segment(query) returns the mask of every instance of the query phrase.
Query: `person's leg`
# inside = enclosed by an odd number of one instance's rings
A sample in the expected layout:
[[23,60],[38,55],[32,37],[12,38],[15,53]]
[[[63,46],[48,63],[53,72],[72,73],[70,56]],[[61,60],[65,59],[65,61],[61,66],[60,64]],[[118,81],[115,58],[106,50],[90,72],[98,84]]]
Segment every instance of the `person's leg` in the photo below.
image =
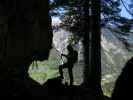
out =
[[72,68],[74,67],[69,67],[68,70],[69,75],[70,79],[70,85],[73,85],[73,75]]
[[61,80],[62,79],[64,78],[63,75],[63,65],[60,65],[59,68],[59,72]]
[[59,70],[60,76],[63,80],[64,77],[63,76],[63,69],[66,68],[67,68],[68,64],[69,63],[64,63],[64,64],[59,66]]

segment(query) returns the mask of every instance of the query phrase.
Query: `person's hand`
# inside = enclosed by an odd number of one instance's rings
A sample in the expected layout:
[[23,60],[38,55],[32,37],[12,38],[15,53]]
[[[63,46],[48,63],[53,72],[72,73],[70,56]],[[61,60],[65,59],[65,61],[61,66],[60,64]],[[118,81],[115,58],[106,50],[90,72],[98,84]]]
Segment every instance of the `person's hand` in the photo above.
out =
[[60,55],[63,56],[63,54]]
[[61,56],[65,56],[65,54],[61,54]]

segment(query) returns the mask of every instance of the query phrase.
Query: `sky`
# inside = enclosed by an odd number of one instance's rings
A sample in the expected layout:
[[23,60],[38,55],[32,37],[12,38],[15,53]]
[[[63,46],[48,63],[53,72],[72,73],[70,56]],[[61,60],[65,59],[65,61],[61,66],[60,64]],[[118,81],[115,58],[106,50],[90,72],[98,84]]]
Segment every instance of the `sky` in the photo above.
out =
[[[126,10],[124,6],[122,5],[121,4],[122,9],[121,14],[120,12],[121,16],[131,19],[132,17]],[[123,0],[125,4],[126,3],[129,4],[130,2],[130,0]]]

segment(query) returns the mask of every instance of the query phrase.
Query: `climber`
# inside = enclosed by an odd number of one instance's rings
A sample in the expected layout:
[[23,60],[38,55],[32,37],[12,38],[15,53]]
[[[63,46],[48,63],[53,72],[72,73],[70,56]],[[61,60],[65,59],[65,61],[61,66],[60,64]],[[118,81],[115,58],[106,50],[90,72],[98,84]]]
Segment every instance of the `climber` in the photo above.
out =
[[67,46],[68,54],[69,55],[62,54],[60,55],[66,57],[67,58],[67,62],[59,66],[59,71],[61,79],[63,79],[63,68],[68,68],[68,71],[70,79],[70,85],[73,85],[73,75],[72,70],[74,65],[77,61],[78,59],[78,55],[77,51],[73,50],[72,46],[70,45]]

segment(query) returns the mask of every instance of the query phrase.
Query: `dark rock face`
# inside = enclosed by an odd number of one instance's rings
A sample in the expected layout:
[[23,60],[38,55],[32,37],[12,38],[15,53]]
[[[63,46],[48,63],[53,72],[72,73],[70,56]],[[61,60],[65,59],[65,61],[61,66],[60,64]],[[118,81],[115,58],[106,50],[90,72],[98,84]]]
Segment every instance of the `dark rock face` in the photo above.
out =
[[[23,91],[24,93],[26,84],[31,84],[30,86],[36,82],[29,77],[28,74],[28,70],[29,66],[33,60],[37,60],[41,61],[47,59],[48,59],[50,48],[51,50],[52,44],[52,37],[51,19],[49,15],[49,9],[48,0],[1,0],[0,3],[0,9],[1,7],[0,14],[0,45],[0,85],[0,92],[3,92],[3,95],[7,95],[16,90],[13,89],[16,89],[11,87],[15,86],[18,90],[24,89]],[[7,92],[11,91],[10,92],[10,93]],[[5,92],[2,91],[4,90]]]
[[0,24],[1,29],[0,34],[0,38],[2,42],[1,44],[2,44],[0,55],[1,56],[0,63],[1,68],[2,68],[6,70],[8,65],[9,69],[13,69],[9,67],[15,67],[18,66],[23,63],[27,63],[30,62],[35,59],[36,60],[44,60],[48,58],[49,50],[51,49],[52,41],[52,34],[51,23],[51,19],[49,16],[48,11],[49,9],[47,0],[22,0],[16,1],[18,0],[3,0],[3,2],[0,2],[0,6],[3,10],[3,12],[1,12],[1,26]]

